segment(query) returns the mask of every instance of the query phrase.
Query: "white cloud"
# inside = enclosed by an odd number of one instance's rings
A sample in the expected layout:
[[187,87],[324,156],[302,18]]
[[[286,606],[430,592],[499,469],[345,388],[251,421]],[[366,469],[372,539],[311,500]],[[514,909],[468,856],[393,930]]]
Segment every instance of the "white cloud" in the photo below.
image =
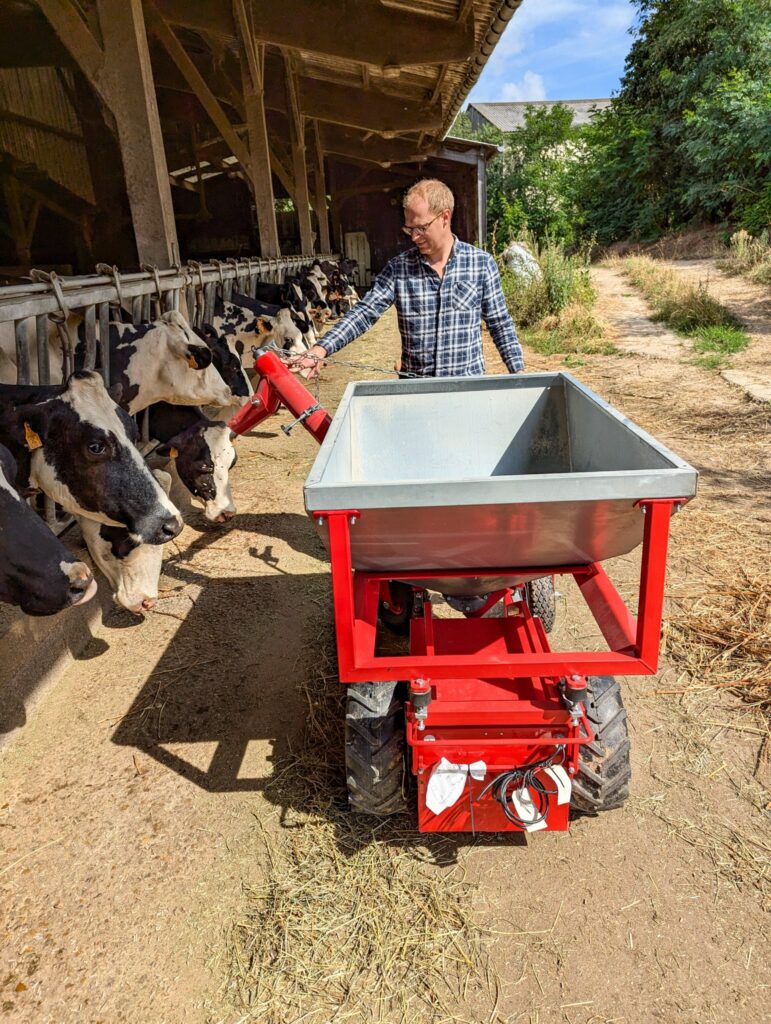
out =
[[[595,77],[611,76],[611,80],[621,73],[624,58],[632,41],[627,31],[635,18],[631,0],[523,0],[499,41],[469,99],[475,101],[513,99],[520,88],[526,90],[528,73],[539,76],[548,96],[580,98],[581,82],[589,77],[590,68]],[[527,93],[526,98],[538,98]]]
[[542,76],[532,71],[527,70],[521,80],[504,84],[501,91],[502,99],[506,101],[534,101],[546,99],[546,91]]

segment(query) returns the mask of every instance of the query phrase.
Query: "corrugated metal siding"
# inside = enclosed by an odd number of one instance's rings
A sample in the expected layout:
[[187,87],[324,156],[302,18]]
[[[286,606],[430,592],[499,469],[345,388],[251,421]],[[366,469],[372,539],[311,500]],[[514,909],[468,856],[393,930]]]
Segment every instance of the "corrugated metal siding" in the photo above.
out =
[[[19,162],[33,165],[46,173],[50,178],[76,195],[93,204],[94,193],[79,121],[55,69],[46,67],[33,68],[0,69],[0,150],[7,153]],[[69,138],[46,129],[18,122],[3,116],[5,112],[19,115],[73,136]]]

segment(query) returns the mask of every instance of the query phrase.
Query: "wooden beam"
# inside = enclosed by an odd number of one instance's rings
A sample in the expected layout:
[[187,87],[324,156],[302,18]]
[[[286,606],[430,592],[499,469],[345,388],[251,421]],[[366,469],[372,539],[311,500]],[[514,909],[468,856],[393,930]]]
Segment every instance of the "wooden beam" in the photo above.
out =
[[78,142],[82,144],[84,140],[82,135],[48,123],[4,108],[0,108],[0,121],[9,121],[42,131],[49,134],[55,135],[66,140]]
[[331,249],[329,222],[323,152],[321,147],[318,122],[313,122],[312,129],[312,148],[314,172],[314,184],[313,207],[315,211],[319,227],[319,252],[328,253]]
[[377,139],[370,141],[352,131],[341,130],[327,125],[320,130],[321,147],[324,152],[366,161],[383,166],[397,163],[410,162],[426,158],[427,153],[419,150],[417,145],[396,140],[388,141]]
[[[421,104],[331,83],[317,81],[308,77],[300,77],[297,81],[300,110],[306,116],[312,119],[373,131],[382,134],[386,132],[413,132],[439,130],[441,126],[441,114]],[[273,76],[268,74],[266,78],[265,105],[271,109],[283,111],[287,110],[285,93],[274,85]]]
[[[474,21],[469,11],[463,19],[447,21],[415,12],[393,12],[376,0],[292,0],[290,7],[271,0],[251,0],[250,8],[256,41],[296,50],[305,50],[383,67],[394,68],[415,64],[436,64],[465,61],[475,53]],[[233,38],[235,33],[234,19],[226,4],[215,4],[208,0],[156,0],[157,5],[169,22],[213,34]]]
[[139,260],[166,269],[179,259],[177,236],[161,128],[141,0],[96,0],[104,45],[105,67],[102,76],[108,104],[115,117]]
[[153,7],[147,6],[146,11],[148,26],[153,34],[163,46],[199,100],[209,116],[247,173],[251,172],[249,154],[247,148],[237,134],[230,121],[199,71],[168,24]]
[[107,105],[111,106],[109,97],[106,92],[103,79],[105,68],[105,53],[71,0],[38,0],[38,5],[59,38]]
[[310,213],[310,202],[307,171],[305,128],[305,119],[301,111],[297,87],[290,57],[284,53],[287,92],[289,97],[289,118],[290,122],[293,171],[295,190],[293,199],[297,215],[300,237],[300,252],[308,255],[314,251]]
[[[250,165],[247,174],[255,204],[260,239],[261,255],[265,257],[279,257],[280,251],[271,170],[271,161],[262,91],[261,54],[254,53],[253,60],[248,60],[246,40],[242,40],[242,65],[241,72],[248,130]],[[237,7],[241,0],[236,0]]]

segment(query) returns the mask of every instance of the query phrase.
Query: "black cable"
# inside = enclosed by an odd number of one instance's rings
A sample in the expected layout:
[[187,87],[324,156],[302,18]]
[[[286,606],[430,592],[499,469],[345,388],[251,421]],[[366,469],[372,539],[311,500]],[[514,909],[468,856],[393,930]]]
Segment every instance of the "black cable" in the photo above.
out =
[[[561,764],[565,759],[565,746],[558,746],[552,755],[537,762],[501,772],[484,787],[477,799],[481,799],[492,789],[493,798],[498,800],[507,819],[522,830],[545,822],[549,805],[548,795],[556,795],[557,790],[549,790],[537,776],[538,772],[554,765],[559,754]],[[518,790],[525,788],[530,792],[538,815],[532,820],[524,821],[511,808],[510,790]]]

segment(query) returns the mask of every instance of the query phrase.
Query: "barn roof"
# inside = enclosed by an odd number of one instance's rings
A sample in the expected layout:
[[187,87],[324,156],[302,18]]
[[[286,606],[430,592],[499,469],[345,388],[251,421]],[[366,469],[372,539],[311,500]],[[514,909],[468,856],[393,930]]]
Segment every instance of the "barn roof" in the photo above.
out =
[[611,101],[608,97],[598,99],[558,100],[542,101],[473,103],[469,104],[468,112],[475,111],[499,130],[507,132],[524,126],[526,113],[529,107],[550,109],[557,102],[573,111],[574,117],[573,124],[579,126],[588,123],[595,112],[609,106]]

